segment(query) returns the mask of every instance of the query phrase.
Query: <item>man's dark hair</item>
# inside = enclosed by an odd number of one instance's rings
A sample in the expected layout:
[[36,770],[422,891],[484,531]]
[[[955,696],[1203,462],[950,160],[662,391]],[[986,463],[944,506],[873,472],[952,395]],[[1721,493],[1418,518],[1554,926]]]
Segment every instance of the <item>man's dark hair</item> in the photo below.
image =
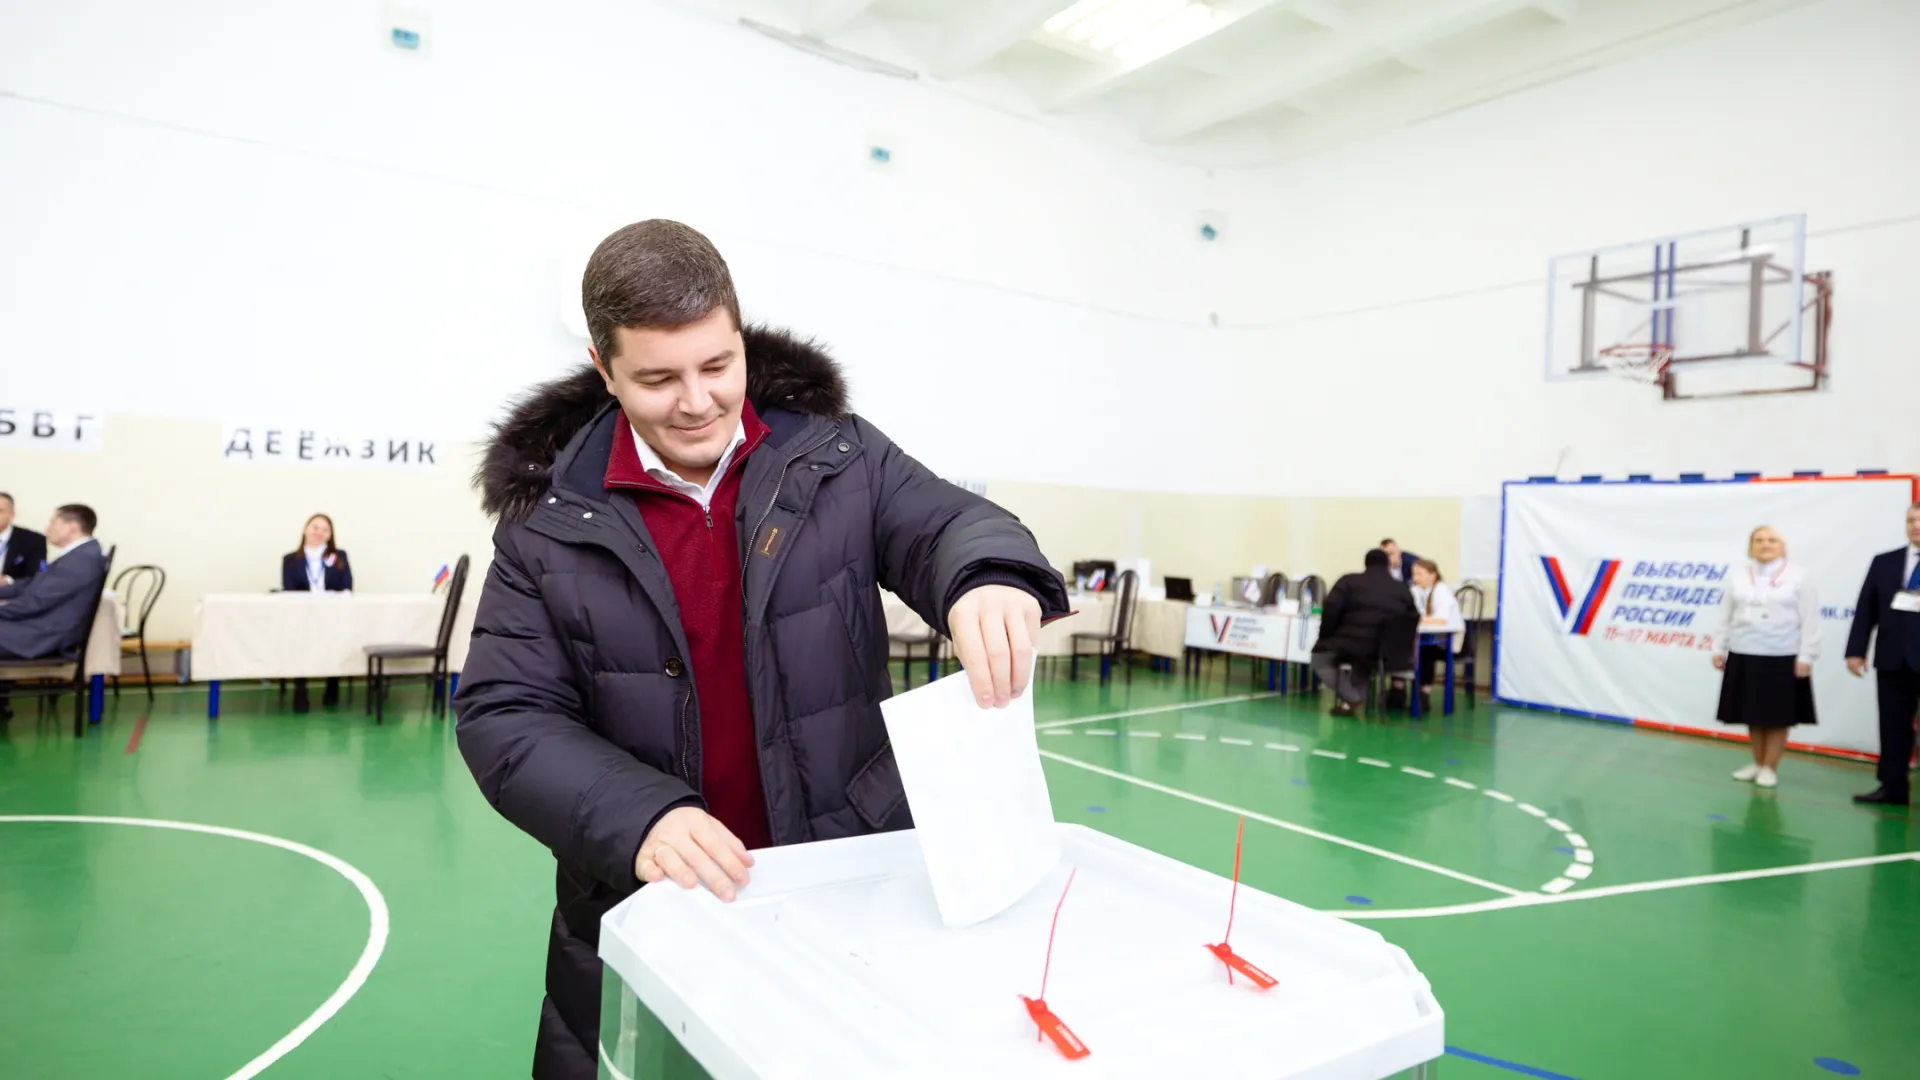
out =
[[97,514],[90,507],[80,504],[66,504],[55,509],[55,516],[78,526],[84,535],[92,536],[97,526],[98,520]]
[[603,365],[616,354],[616,328],[673,328],[696,322],[724,307],[739,330],[741,319],[738,300],[727,264],[706,236],[677,221],[654,219],[625,226],[603,240],[589,258],[582,280],[582,301],[591,341]]
[[11,506],[15,505],[15,501],[12,495],[6,492],[0,491],[0,500],[4,500]]
[[1389,557],[1383,549],[1375,548],[1367,551],[1364,558],[1364,566],[1369,569],[1376,568],[1386,568],[1390,563]]
[[1379,546],[1383,549],[1388,545],[1396,542],[1391,538],[1385,538],[1381,541]]

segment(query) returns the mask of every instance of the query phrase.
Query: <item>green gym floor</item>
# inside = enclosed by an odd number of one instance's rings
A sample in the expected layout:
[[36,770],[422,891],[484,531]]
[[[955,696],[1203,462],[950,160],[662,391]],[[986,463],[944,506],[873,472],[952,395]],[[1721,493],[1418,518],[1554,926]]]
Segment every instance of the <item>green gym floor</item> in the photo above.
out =
[[[1131,685],[1043,680],[1036,701],[1056,815],[1228,874],[1237,815],[1247,816],[1245,881],[1318,909],[1354,916],[1410,952],[1447,1012],[1446,1080],[1526,1076],[1591,1080],[1920,1076],[1920,867],[1914,818],[1852,806],[1847,796],[1873,786],[1868,766],[1790,754],[1773,793],[1729,780],[1744,747],[1488,706],[1437,719],[1334,720],[1315,704],[1137,670]],[[529,1062],[553,885],[547,853],[490,812],[461,762],[449,723],[426,716],[421,688],[399,689],[384,728],[352,709],[293,716],[269,690],[227,687],[220,721],[206,720],[204,691],[164,690],[153,708],[129,692],[83,740],[72,739],[66,715],[41,719],[28,701],[0,732],[0,1074],[10,1079],[121,1076],[215,1080],[267,1071],[273,1078],[523,1077]],[[193,823],[241,834],[103,822],[23,821],[39,814]],[[369,955],[376,908],[391,920],[383,951]]]

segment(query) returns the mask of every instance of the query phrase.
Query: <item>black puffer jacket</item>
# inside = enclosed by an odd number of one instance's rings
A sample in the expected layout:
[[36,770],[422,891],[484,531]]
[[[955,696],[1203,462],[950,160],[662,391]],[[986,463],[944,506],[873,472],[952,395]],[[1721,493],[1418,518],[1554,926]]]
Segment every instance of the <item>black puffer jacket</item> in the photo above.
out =
[[[552,850],[558,862],[557,898],[534,1075],[593,1077],[600,987],[596,945],[601,915],[637,887],[633,863],[640,843],[659,815],[678,805],[700,805],[700,705],[683,662],[688,650],[669,579],[632,499],[602,486],[620,413],[594,370],[588,369],[532,391],[497,429],[476,482],[501,523],[455,708],[459,746],[487,799],[502,815]],[[784,334],[750,329],[746,334],[749,398],[772,434],[746,461],[738,504],[748,682],[771,835],[781,845],[911,827],[911,818],[878,706],[891,693],[880,586],[895,592],[935,628],[964,590],[989,582],[1020,584],[1040,598],[1047,618],[1066,613],[1065,587],[1016,518],[934,475],[847,409],[843,380],[828,356]],[[753,547],[778,528],[782,541]]]
[[1343,662],[1356,663],[1380,659],[1389,671],[1404,671],[1412,668],[1412,653],[1420,616],[1409,587],[1391,576],[1384,563],[1357,574],[1343,575],[1334,585],[1322,605],[1323,616],[1314,652],[1331,652]]

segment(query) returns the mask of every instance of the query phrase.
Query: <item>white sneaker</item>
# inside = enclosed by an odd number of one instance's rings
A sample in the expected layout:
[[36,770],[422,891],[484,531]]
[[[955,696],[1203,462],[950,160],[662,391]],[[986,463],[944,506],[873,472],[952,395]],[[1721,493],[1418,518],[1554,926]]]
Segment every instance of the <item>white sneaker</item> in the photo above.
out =
[[1764,788],[1773,788],[1777,786],[1778,780],[1777,772],[1772,768],[1760,767],[1754,780],[1756,786]]
[[1738,781],[1752,781],[1762,772],[1762,767],[1756,763],[1751,763],[1733,772],[1732,778]]

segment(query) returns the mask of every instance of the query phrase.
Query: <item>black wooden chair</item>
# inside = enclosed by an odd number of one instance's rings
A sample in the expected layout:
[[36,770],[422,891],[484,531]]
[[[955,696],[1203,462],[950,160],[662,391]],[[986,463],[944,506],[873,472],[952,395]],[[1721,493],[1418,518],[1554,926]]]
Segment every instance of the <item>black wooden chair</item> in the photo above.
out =
[[[444,715],[447,706],[448,660],[451,638],[468,575],[470,559],[463,554],[457,562],[447,591],[445,604],[435,642],[430,644],[368,645],[363,650],[367,659],[368,699],[366,709],[376,717],[376,723],[383,723],[386,692],[391,682],[407,679],[428,679],[432,686],[431,708],[435,715]],[[431,669],[423,672],[387,673],[387,661],[431,658]]]
[[1455,593],[1466,627],[1462,649],[1454,658],[1462,678],[1469,707],[1476,705],[1477,664],[1477,643],[1481,626],[1487,621],[1485,611],[1487,603],[1485,591],[1476,582],[1466,581]]
[[[37,697],[43,710],[50,701],[57,706],[60,695],[70,691],[75,695],[73,733],[80,738],[85,732],[88,697],[86,666],[87,647],[104,598],[104,588],[93,596],[85,620],[77,631],[52,654],[36,658],[0,660],[0,681],[9,681],[10,696]],[[36,674],[37,669],[71,665],[70,675],[50,676]],[[115,547],[107,549],[105,571],[110,577],[113,560],[117,551]],[[13,682],[12,678],[24,678],[31,681]]]
[[1367,709],[1370,713],[1378,705],[1385,706],[1386,688],[1396,681],[1404,682],[1409,694],[1416,692],[1419,616],[1415,615],[1391,618],[1383,621],[1376,634],[1373,662],[1368,666],[1368,694]]
[[1131,648],[1131,634],[1139,582],[1137,572],[1130,569],[1119,574],[1116,600],[1109,629],[1103,632],[1083,632],[1071,634],[1070,679],[1077,679],[1078,660],[1082,654],[1082,643],[1091,643],[1096,649],[1086,655],[1099,657],[1101,661],[1101,680],[1104,684],[1110,677],[1113,663],[1118,659],[1126,668],[1127,682],[1131,682],[1131,665],[1125,662]]
[[1265,580],[1262,587],[1259,603],[1261,607],[1269,607],[1277,603],[1286,596],[1289,585],[1289,580],[1285,574],[1276,572],[1269,575]]
[[[905,686],[910,689],[913,685],[913,672],[918,663],[923,662],[928,665],[930,682],[933,672],[937,672],[943,660],[945,640],[938,632],[929,627],[918,633],[889,633],[889,663],[897,658],[902,660]],[[926,650],[923,657],[916,657],[916,649]]]
[[[155,700],[146,635],[147,624],[155,605],[165,586],[166,576],[163,569],[154,565],[137,565],[124,570],[113,578],[112,589],[120,599],[127,622],[121,628],[122,655],[130,650],[138,653],[149,702]],[[112,681],[114,694],[117,700],[120,690],[120,675],[115,675]]]

